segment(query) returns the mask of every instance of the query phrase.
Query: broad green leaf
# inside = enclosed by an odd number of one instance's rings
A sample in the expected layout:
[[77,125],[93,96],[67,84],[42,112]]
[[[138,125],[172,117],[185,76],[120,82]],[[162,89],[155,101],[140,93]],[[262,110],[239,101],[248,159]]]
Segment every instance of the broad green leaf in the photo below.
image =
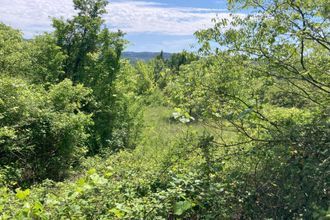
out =
[[181,215],[188,210],[194,207],[195,205],[194,203],[188,200],[184,200],[186,201],[180,201],[176,203],[175,202],[174,209],[174,214],[179,216]]

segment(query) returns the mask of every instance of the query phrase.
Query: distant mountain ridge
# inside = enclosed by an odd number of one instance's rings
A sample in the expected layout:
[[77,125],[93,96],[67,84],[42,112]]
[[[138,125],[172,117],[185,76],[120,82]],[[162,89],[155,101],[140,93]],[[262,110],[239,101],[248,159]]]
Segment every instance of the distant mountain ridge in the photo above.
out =
[[[130,60],[130,61],[135,62],[139,60],[147,61],[152,59],[159,55],[161,53],[159,52],[133,52],[127,51],[122,53],[122,57],[123,57]],[[172,53],[169,53],[163,52],[164,59],[169,59],[172,55]]]

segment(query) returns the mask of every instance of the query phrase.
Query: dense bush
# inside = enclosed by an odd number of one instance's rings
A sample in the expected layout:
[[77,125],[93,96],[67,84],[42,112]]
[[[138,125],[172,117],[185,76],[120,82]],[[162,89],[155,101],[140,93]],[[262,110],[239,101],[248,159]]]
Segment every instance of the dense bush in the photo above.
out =
[[67,80],[53,86],[47,91],[40,86],[32,85],[18,78],[2,77],[0,80],[0,123],[1,127],[0,138],[0,158],[1,172],[6,174],[7,179],[17,181],[10,184],[19,185],[33,183],[48,178],[56,180],[63,179],[68,168],[76,163],[85,155],[86,151],[85,141],[88,136],[86,131],[86,127],[92,124],[91,116],[81,112],[81,108],[87,103],[90,96],[91,91],[81,85],[73,86],[71,81]]
[[[250,2],[243,4],[233,1],[233,7],[253,8],[260,13],[248,16],[237,16],[230,19],[215,20],[215,27],[196,33],[202,45],[201,51],[208,56],[185,67],[169,84],[168,93],[173,104],[188,115],[202,119],[220,135],[214,143],[220,148],[226,149],[231,161],[236,162],[227,173],[233,176],[229,179],[237,184],[233,187],[229,187],[238,199],[226,200],[226,207],[234,206],[238,218],[268,219],[285,218],[314,218],[318,213],[328,209],[328,191],[329,139],[329,78],[325,72],[330,66],[323,61],[329,60],[328,38],[318,34],[323,31],[328,32],[329,21],[322,12],[316,13],[320,8],[315,2],[305,1],[300,3],[280,1],[258,3]],[[228,138],[225,133],[229,130],[235,133],[235,137]],[[318,1],[321,6],[325,1]],[[218,45],[215,50],[211,45]]]

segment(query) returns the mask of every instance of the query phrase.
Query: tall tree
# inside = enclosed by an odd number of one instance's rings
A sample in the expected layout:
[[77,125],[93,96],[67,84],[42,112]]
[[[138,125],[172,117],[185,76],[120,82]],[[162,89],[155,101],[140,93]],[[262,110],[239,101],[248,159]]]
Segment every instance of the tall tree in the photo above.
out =
[[119,31],[117,32],[112,32],[107,28],[103,26],[104,22],[101,16],[106,12],[106,6],[108,2],[105,0],[74,0],[74,7],[78,12],[76,16],[68,20],[54,19],[53,24],[55,31],[55,36],[57,43],[62,49],[66,57],[64,64],[64,74],[62,79],[67,78],[71,79],[74,83],[82,83],[86,86],[92,88],[95,100],[94,104],[88,107],[87,111],[93,113],[94,125],[91,131],[90,149],[94,152],[103,147],[108,146],[111,141],[117,118],[117,113],[116,108],[121,108],[115,104],[117,103],[113,85],[120,67],[120,58],[125,42],[122,37],[123,33]]
[[78,14],[71,19],[67,20],[53,19],[53,25],[55,29],[55,36],[57,40],[57,44],[60,46],[67,56],[65,63],[64,71],[66,73],[64,77],[72,79],[74,82],[83,81],[85,72],[84,67],[88,62],[89,58],[87,54],[97,52],[98,35],[101,30],[101,26],[103,22],[101,16],[105,12],[106,0],[73,0],[75,10],[78,10]]

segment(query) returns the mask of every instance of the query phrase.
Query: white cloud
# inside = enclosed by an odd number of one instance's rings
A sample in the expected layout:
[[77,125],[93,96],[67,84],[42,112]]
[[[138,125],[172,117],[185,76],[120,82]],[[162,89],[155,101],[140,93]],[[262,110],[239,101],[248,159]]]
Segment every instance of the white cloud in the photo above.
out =
[[[134,1],[122,1],[112,2],[107,6],[108,14],[104,15],[107,25],[115,29],[120,29],[127,33],[157,33],[171,35],[190,35],[199,29],[208,27],[212,25],[211,21],[218,13],[218,17],[229,17],[229,13],[222,10],[199,8],[175,7],[167,7],[163,4],[144,1]],[[30,37],[35,34],[42,32],[51,30],[51,17],[61,17],[68,18],[74,14],[72,0],[0,0],[0,21],[19,29],[24,32],[26,37]]]
[[171,35],[191,35],[197,30],[211,26],[212,24],[211,20],[218,14],[219,17],[227,17],[230,15],[222,11],[213,9],[178,7],[162,7],[156,4],[153,4],[141,2],[135,2],[132,1],[128,2],[118,2],[110,3],[108,10],[109,14],[105,16],[105,18],[111,26],[122,29],[124,31],[130,33],[146,32],[153,33],[159,33]]
[[51,30],[51,17],[60,17],[62,16],[68,18],[74,14],[73,5],[71,0],[0,0],[0,21],[6,24],[22,30],[28,38],[34,34]]

